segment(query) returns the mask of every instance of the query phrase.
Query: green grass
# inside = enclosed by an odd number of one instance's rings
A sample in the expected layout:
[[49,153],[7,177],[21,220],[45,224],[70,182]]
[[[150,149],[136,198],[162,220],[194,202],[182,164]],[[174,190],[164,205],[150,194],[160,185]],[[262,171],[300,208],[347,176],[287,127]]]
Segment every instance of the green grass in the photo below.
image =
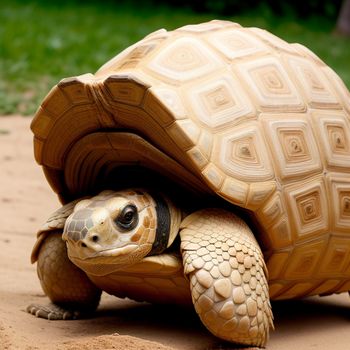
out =
[[[185,24],[202,22],[218,17],[210,14],[196,14],[187,9],[139,5],[138,1],[134,3],[114,5],[110,2],[89,1],[72,3],[65,1],[47,3],[43,0],[39,1],[1,0],[0,10],[0,115],[17,113],[32,114],[51,87],[64,77],[96,71],[100,66],[123,49],[153,31],[163,27],[170,30]],[[337,72],[350,87],[350,40],[332,34],[334,23],[323,18],[312,18],[302,21],[291,17],[283,18],[275,16],[267,9],[262,8],[245,15],[224,18],[239,22],[245,26],[257,26],[267,29],[290,42],[299,42],[309,47]]]

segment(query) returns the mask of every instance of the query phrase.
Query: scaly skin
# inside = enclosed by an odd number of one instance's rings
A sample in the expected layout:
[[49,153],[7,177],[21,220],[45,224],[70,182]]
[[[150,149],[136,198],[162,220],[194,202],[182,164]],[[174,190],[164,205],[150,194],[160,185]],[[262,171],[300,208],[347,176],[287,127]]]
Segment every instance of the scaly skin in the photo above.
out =
[[239,218],[233,214],[219,209],[207,209],[196,212],[185,219],[181,225],[181,246],[185,273],[190,279],[192,298],[195,308],[205,326],[215,335],[225,340],[248,345],[265,346],[269,333],[269,326],[273,327],[273,319],[269,297],[267,279],[263,257],[260,248],[248,226]]
[[40,282],[45,293],[53,303],[45,306],[37,304],[32,304],[28,306],[27,311],[38,317],[50,319],[74,319],[95,311],[100,299],[101,291],[91,282],[83,271],[77,267],[68,259],[66,246],[62,238],[62,231],[58,230],[50,233],[42,243],[38,258],[37,271]]

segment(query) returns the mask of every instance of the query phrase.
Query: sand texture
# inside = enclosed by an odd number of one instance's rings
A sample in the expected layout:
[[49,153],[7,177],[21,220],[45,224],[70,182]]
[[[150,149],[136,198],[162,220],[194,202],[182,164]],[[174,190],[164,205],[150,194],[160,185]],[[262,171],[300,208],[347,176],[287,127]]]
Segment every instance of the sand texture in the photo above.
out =
[[[77,350],[85,349],[156,350],[180,349],[185,350],[235,349],[235,347],[221,342],[206,331],[193,310],[171,306],[157,306],[120,299],[104,294],[95,318],[75,321],[49,321],[37,318],[25,312],[26,306],[33,302],[44,303],[48,301],[41,289],[36,273],[36,266],[30,264],[30,253],[35,240],[36,231],[52,211],[59,207],[59,202],[48,186],[40,168],[34,161],[32,146],[32,135],[29,128],[31,118],[13,117],[0,117],[0,211],[1,215],[0,240],[0,349],[23,349],[27,350],[40,349]],[[328,349],[337,350],[350,349],[350,298],[346,293],[322,298],[316,297],[305,300],[273,303],[276,330],[272,333],[267,349]]]

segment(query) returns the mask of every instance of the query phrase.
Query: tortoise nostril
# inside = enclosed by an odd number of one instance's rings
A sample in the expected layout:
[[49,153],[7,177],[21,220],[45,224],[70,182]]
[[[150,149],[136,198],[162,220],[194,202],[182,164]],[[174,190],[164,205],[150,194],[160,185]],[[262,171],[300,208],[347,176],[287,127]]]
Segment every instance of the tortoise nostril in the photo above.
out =
[[82,242],[81,245],[81,247],[85,247],[84,248],[88,246],[86,244]]
[[93,235],[91,239],[92,239],[93,242],[98,242],[99,238],[99,236],[95,235]]

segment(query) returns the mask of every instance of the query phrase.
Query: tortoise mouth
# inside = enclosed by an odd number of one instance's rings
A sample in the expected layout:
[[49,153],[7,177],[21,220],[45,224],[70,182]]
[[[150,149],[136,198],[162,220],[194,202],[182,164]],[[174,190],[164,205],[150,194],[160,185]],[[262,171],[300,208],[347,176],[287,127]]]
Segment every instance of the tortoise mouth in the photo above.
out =
[[93,254],[86,255],[76,254],[75,252],[71,252],[68,245],[68,258],[77,266],[87,273],[95,274],[99,271],[98,275],[111,273],[111,269],[114,271],[119,270],[139,262],[146,256],[151,249],[151,244],[136,245],[132,244],[120,248],[108,249],[97,252]]
[[79,246],[77,250],[76,247],[71,247],[68,243],[68,253],[69,257],[73,259],[88,260],[97,259],[101,257],[106,257],[121,258],[125,255],[130,254],[137,250],[140,246],[136,244],[125,243],[123,246],[112,248],[108,248],[96,250],[89,249],[88,247],[80,247]]

